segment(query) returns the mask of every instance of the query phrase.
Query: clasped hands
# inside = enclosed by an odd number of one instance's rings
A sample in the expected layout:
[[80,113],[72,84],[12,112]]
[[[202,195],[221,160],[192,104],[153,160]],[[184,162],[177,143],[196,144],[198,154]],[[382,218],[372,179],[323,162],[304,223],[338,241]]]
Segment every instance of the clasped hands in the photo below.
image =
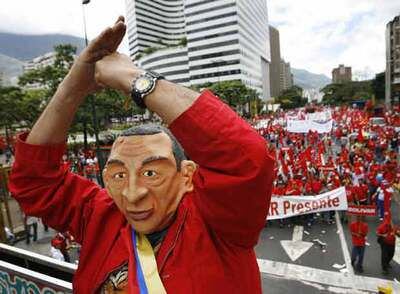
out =
[[136,67],[128,56],[116,52],[126,32],[126,25],[124,21],[124,17],[120,16],[112,27],[109,27],[104,30],[93,40],[89,44],[81,53],[75,61],[70,71],[63,82],[69,88],[78,96],[83,97],[107,87],[123,91],[127,96],[130,91],[130,84],[133,78],[143,72]]

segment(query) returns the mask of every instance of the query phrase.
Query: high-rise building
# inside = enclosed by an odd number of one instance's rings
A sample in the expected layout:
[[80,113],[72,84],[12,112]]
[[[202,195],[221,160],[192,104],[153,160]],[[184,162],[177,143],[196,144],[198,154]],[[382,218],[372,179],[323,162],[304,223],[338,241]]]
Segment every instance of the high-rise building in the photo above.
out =
[[51,52],[44,54],[35,58],[31,60],[26,62],[23,66],[23,72],[25,72],[36,69],[44,67],[53,65],[55,61],[56,57],[56,52]]
[[291,67],[289,62],[285,62],[285,60],[281,59],[280,66],[280,89],[281,91],[284,90],[291,88],[293,85],[293,76],[291,72]]
[[169,1],[163,0],[148,1],[142,0],[126,0],[128,33],[130,51],[131,57],[137,60],[139,66],[148,70],[154,70],[164,75],[170,80],[187,86],[215,82],[234,80],[241,80],[246,85],[258,91],[262,97],[266,98],[270,97],[269,70],[270,57],[267,4],[265,0],[173,0]]
[[342,64],[340,64],[338,68],[334,68],[332,71],[332,82],[335,83],[340,83],[351,82],[352,80],[352,68],[350,67],[346,67]]
[[270,41],[271,54],[270,73],[270,81],[271,97],[278,97],[281,91],[281,59],[280,44],[280,40],[279,31],[275,28],[269,25]]
[[386,58],[385,91],[385,103],[389,105],[394,102],[399,102],[400,98],[400,14],[387,24],[386,31]]
[[142,53],[149,48],[156,48],[160,47],[178,45],[181,40],[186,37],[185,26],[184,9],[183,0],[168,1],[162,0],[155,1],[141,0],[127,0],[126,3],[128,32],[129,40],[129,46],[131,57],[135,57],[138,53]]
[[[23,66],[23,73],[25,73],[29,71],[34,70],[48,66],[50,66],[54,64],[56,57],[56,52],[49,52],[45,54],[44,54],[24,63]],[[38,83],[35,83],[26,85],[25,86],[26,89],[38,89],[42,88],[42,85]]]

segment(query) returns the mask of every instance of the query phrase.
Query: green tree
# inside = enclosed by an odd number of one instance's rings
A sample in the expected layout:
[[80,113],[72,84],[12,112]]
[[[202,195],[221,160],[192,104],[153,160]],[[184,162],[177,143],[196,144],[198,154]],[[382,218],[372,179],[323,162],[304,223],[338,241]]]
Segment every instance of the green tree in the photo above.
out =
[[[232,81],[226,81],[214,83],[207,83],[199,85],[192,86],[192,89],[196,91],[200,91],[205,88],[207,88],[215,94],[222,100],[232,108],[241,112],[244,112],[244,115],[248,117],[255,114],[255,109],[260,109],[262,103],[256,90],[248,87],[240,80],[234,80]],[[247,109],[243,109],[245,105],[248,105]],[[247,113],[248,109],[251,113]],[[250,108],[250,105],[255,106]]]
[[33,89],[31,90],[25,90],[22,95],[18,105],[18,109],[21,114],[21,118],[20,125],[21,127],[32,128],[33,124],[37,119],[42,111],[43,111],[46,104],[44,97],[46,97],[46,91],[42,89]]
[[258,95],[256,91],[248,87],[242,82],[238,80],[232,81],[225,81],[211,84],[208,88],[221,98],[224,101],[229,105],[234,108],[240,105],[247,103],[251,100],[257,99]]
[[143,114],[145,111],[137,107],[132,101],[131,97],[127,97],[122,94],[118,91],[111,89],[106,89],[96,95],[96,105],[99,109],[98,113],[100,129],[108,129],[111,118],[118,118],[119,120],[123,120],[127,117],[129,117],[133,114]]
[[323,103],[332,105],[351,104],[356,101],[363,100],[367,100],[371,98],[373,94],[372,83],[371,81],[354,81],[345,83],[337,84],[330,84],[326,86],[321,90],[324,94],[323,99]]
[[180,39],[179,44],[181,46],[187,46],[187,39],[188,38],[184,37]]
[[5,129],[7,147],[11,147],[11,134],[16,124],[19,124],[22,119],[23,114],[20,110],[19,105],[21,102],[23,94],[20,88],[16,87],[0,87],[0,127]]
[[282,91],[280,95],[275,99],[275,103],[279,103],[283,109],[291,109],[305,106],[306,105],[308,100],[302,96],[303,90],[301,87],[295,85],[290,88]]

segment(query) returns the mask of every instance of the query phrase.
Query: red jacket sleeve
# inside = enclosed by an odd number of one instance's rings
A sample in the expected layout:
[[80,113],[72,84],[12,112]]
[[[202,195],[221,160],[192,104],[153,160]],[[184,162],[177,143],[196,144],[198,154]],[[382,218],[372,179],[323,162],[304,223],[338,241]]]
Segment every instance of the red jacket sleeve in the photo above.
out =
[[92,210],[92,199],[101,190],[98,186],[91,182],[68,171],[61,163],[61,158],[65,150],[65,144],[46,146],[32,145],[25,142],[27,134],[21,134],[17,142],[16,147],[15,160],[10,177],[9,186],[11,192],[13,196],[19,203],[25,214],[42,218],[46,224],[61,232],[70,231],[80,244],[84,236],[83,231]]
[[237,245],[247,247],[252,247],[257,243],[260,232],[265,224],[271,196],[273,177],[274,160],[268,153],[265,140],[225,104],[218,99],[209,91],[205,91],[192,106],[171,124],[170,129],[184,148],[189,157],[200,166],[194,176],[195,193],[194,201],[205,221],[218,237]]

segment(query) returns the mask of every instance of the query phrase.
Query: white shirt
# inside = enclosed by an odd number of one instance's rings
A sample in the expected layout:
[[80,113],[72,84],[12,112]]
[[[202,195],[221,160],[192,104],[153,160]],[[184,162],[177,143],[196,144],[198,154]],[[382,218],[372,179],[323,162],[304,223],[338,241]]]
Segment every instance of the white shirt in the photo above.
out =
[[60,261],[65,261],[64,258],[64,257],[59,249],[55,248],[52,246],[51,245],[50,253],[52,258],[56,259]]

